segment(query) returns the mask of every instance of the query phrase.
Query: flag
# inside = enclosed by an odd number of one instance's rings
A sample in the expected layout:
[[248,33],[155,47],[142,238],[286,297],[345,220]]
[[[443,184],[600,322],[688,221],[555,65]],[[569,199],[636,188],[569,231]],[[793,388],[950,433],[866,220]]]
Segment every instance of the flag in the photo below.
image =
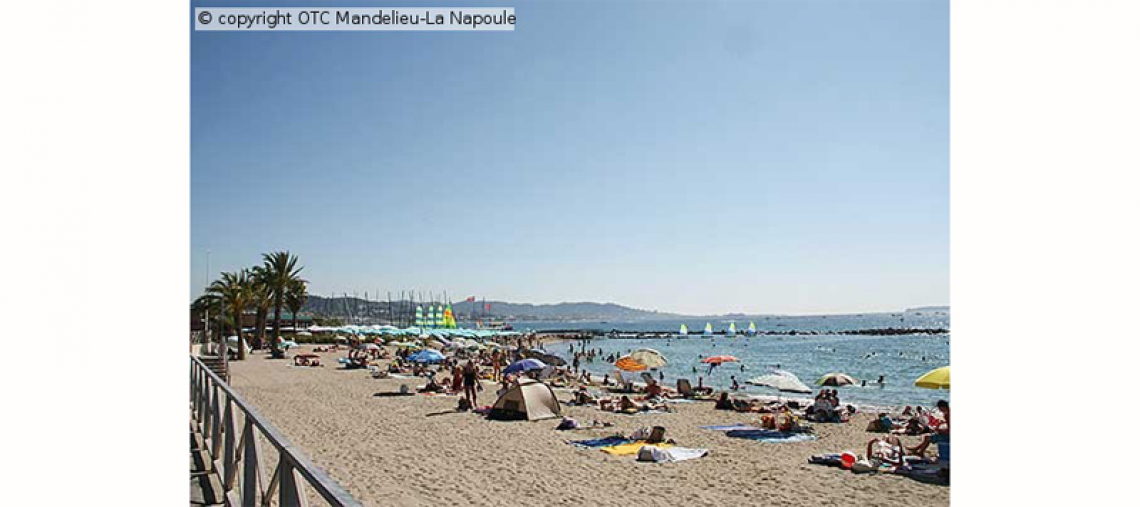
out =
[[476,299],[475,296],[470,296],[463,301],[465,302],[474,303]]
[[484,309],[485,311],[489,311],[491,308],[491,304],[489,303],[485,303],[484,305]]

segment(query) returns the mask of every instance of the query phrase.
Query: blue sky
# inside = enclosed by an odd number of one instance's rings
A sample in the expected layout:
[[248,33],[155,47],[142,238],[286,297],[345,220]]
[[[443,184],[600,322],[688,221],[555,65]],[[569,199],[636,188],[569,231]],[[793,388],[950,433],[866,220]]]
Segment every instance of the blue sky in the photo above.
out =
[[[515,6],[517,30],[498,33],[273,33],[193,32],[191,62],[191,297],[206,283],[206,250],[210,250],[210,276],[259,262],[261,253],[285,248],[301,256],[311,291],[318,294],[415,290],[520,302],[605,301],[671,312],[841,313],[949,303],[949,2],[872,0],[859,2],[532,2],[337,2],[337,6]],[[307,6],[313,3],[277,1],[243,5]]]

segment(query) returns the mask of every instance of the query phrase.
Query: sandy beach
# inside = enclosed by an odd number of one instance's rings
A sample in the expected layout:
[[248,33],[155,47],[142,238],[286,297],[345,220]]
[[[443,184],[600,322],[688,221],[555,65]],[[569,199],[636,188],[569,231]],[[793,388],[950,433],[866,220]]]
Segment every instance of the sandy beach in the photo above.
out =
[[[618,415],[590,408],[563,405],[563,414],[585,422],[595,420],[613,423],[611,428],[557,431],[558,419],[530,422],[493,422],[471,412],[455,413],[456,396],[380,397],[376,393],[398,391],[400,384],[423,385],[423,379],[373,379],[367,370],[342,370],[335,361],[343,352],[321,353],[325,367],[292,367],[290,361],[270,360],[255,352],[247,361],[231,362],[233,387],[353,495],[367,505],[498,505],[519,502],[535,505],[787,505],[948,505],[950,488],[890,475],[857,475],[840,469],[807,464],[812,454],[853,450],[862,454],[867,441],[876,435],[864,431],[870,415],[860,414],[847,424],[815,424],[818,440],[798,443],[767,443],[732,438],[699,426],[756,422],[757,415],[714,410],[711,402],[676,404],[675,414]],[[710,449],[710,456],[695,460],[664,464],[644,463],[566,444],[565,440],[601,437],[653,425],[663,425],[680,446]],[[480,405],[494,402],[494,387],[488,384],[478,399]],[[917,442],[917,437],[903,437],[908,446]],[[558,392],[561,401],[569,400],[569,392]]]

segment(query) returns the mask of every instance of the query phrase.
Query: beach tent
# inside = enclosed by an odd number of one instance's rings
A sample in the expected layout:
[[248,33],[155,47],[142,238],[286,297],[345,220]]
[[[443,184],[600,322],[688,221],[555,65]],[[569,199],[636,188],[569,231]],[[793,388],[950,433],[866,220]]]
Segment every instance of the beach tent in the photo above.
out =
[[950,366],[945,366],[931,371],[925,374],[915,381],[915,386],[932,389],[950,389]]
[[560,405],[552,389],[544,383],[528,379],[524,379],[507,391],[495,402],[489,415],[491,419],[512,420],[538,420],[559,417],[561,414]]

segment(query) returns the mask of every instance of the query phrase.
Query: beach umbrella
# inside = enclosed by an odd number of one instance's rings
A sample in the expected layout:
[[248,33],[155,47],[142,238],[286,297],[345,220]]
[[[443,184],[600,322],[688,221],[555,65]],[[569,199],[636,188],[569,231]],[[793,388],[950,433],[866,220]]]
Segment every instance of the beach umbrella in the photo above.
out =
[[802,393],[811,393],[812,389],[805,384],[797,377],[793,374],[786,371],[778,370],[772,373],[756,377],[747,381],[750,384],[773,388],[783,392]]
[[634,351],[627,356],[650,369],[661,368],[667,364],[666,358],[659,352],[653,349],[643,348]]
[[546,368],[546,364],[540,360],[532,358],[528,358],[516,362],[507,367],[503,372],[505,374],[511,374],[517,372],[522,372],[534,370],[540,370]]
[[713,364],[718,365],[727,362],[738,362],[738,359],[736,357],[729,355],[720,355],[716,356],[711,356],[706,358],[701,361],[702,363]]
[[408,360],[417,363],[436,363],[441,362],[445,359],[444,355],[437,351],[432,349],[425,349],[408,356]]
[[380,350],[381,348],[380,346],[374,343],[364,343],[366,344],[362,344],[359,348],[366,350]]
[[629,356],[623,356],[616,361],[614,365],[617,368],[624,371],[640,371],[648,369],[647,366],[635,360]]
[[856,379],[848,375],[840,373],[828,373],[820,378],[817,382],[817,385],[822,386],[831,386],[835,387],[855,384],[859,382]]
[[931,389],[950,389],[950,366],[946,366],[928,372],[915,381],[914,386]]

